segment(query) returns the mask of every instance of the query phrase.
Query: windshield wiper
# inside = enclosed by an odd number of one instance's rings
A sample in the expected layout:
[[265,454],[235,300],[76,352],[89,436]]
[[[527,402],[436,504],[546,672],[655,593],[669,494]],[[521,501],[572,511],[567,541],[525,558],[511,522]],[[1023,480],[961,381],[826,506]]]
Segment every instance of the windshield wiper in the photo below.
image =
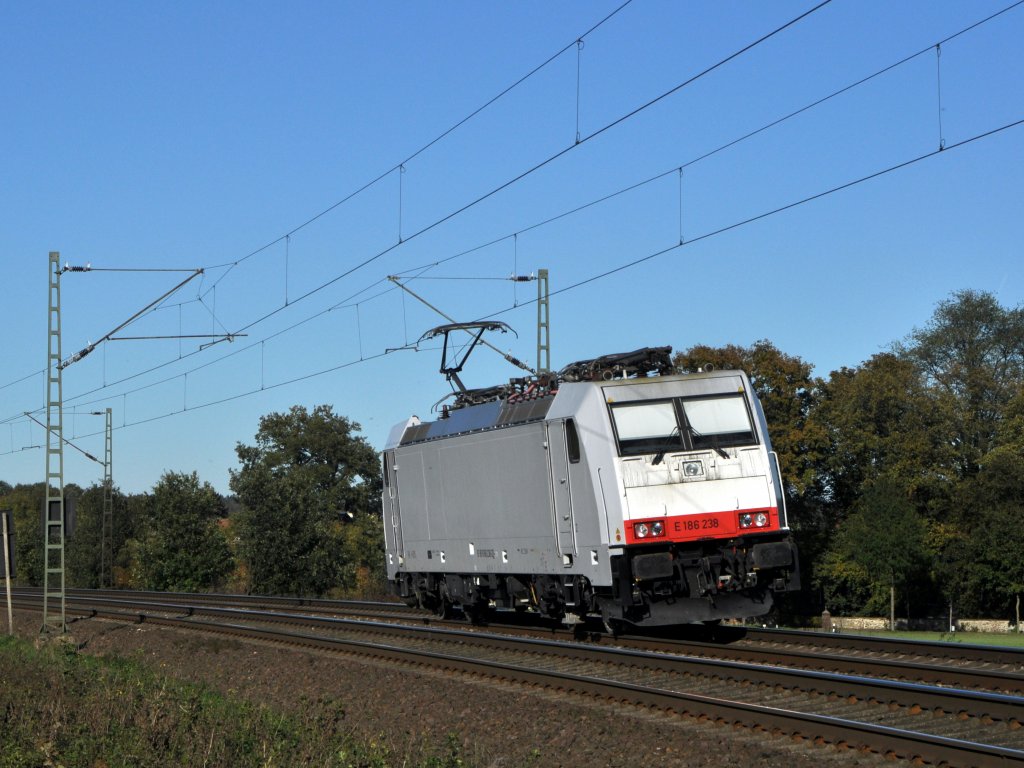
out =
[[[680,450],[686,448],[682,443],[680,426],[677,424],[665,439],[665,447],[657,452],[651,462],[652,467],[662,463],[668,450],[672,449],[667,444],[676,436],[680,437],[680,444],[678,447]],[[728,452],[720,446],[713,444],[709,448],[716,452],[722,459],[729,459],[731,458]],[[687,423],[686,427],[691,436],[691,442],[695,442],[693,438],[704,438],[705,436]]]
[[[651,462],[652,466],[659,465],[663,460],[668,449],[667,447],[662,450],[658,451]],[[677,424],[666,438],[666,446],[673,437],[677,435],[681,438],[681,431],[679,425]],[[682,442],[680,439],[680,447],[682,447]]]
[[[731,458],[727,451],[726,451],[715,443],[710,446],[722,459],[727,459]],[[705,436],[692,427],[692,425],[687,424],[688,431],[690,432],[691,437],[691,441],[695,438],[704,438]]]

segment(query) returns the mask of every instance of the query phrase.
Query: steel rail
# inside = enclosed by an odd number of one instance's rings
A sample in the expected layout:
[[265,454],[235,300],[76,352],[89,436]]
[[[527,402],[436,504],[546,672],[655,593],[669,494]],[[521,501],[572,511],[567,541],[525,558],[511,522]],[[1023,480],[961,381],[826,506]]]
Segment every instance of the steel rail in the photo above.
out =
[[[771,665],[930,684],[1017,694],[1024,694],[1024,673],[1003,669],[952,666],[941,663],[823,653],[788,648],[733,646],[674,638],[664,639],[628,635],[613,639],[616,644],[630,649]],[[462,622],[440,620],[397,603],[366,601],[337,601],[301,598],[273,598],[253,596],[147,592],[126,592],[122,590],[71,590],[68,598],[86,602],[107,599],[126,605],[138,598],[184,613],[204,612],[199,606],[191,606],[191,602],[250,605],[252,610],[268,610],[279,604],[291,610],[306,608],[367,617],[379,617],[381,612],[394,611],[402,620],[421,619],[424,624],[441,627],[465,626]],[[496,631],[534,637],[573,638],[572,630],[498,624],[493,627]],[[598,644],[610,641],[608,636],[591,635],[589,639]],[[309,621],[297,620],[288,623],[301,624]],[[34,595],[34,591],[26,590],[23,594]],[[184,599],[190,602],[172,602],[176,599]],[[281,618],[269,619],[281,623]],[[803,638],[807,633],[796,632]]]
[[[844,651],[857,651],[865,653],[886,653],[904,656],[914,655],[973,663],[983,663],[1017,667],[1024,673],[1024,649],[966,643],[899,639],[842,633],[771,628],[721,626],[706,632],[708,639],[696,640],[678,636],[691,628],[673,629],[671,636],[655,630],[645,635],[626,633],[615,638],[618,642],[641,643],[663,642],[666,651],[670,645],[705,643],[708,647],[721,646],[735,647],[740,642],[809,645]],[[68,589],[68,595],[125,597],[135,595],[155,600],[201,601],[222,604],[227,601],[263,605],[289,605],[321,609],[325,611],[382,610],[411,613],[438,621],[434,615],[396,601],[371,601],[218,593],[178,593],[113,590],[86,590]],[[506,627],[499,620],[504,616],[502,611],[492,626]],[[33,588],[21,588],[15,591],[31,592]]]
[[918,654],[924,656],[940,657],[967,662],[1016,665],[1024,670],[1024,649],[966,643],[947,643],[934,641],[895,639],[852,634],[766,628],[737,627],[735,634],[732,627],[719,627],[715,633],[726,639],[732,633],[734,642],[743,638],[757,642],[808,644],[839,649],[846,651],[853,650],[871,653],[890,653],[904,655]]
[[680,653],[710,657],[727,657],[732,660],[754,663],[779,665],[843,673],[887,677],[894,680],[903,680],[958,687],[1024,694],[1024,672],[975,666],[951,666],[939,660],[929,662],[890,658],[866,657],[775,647],[723,646],[719,644],[695,641],[677,641],[666,643],[646,638],[629,636],[621,639],[627,647],[675,654]]
[[639,667],[659,672],[716,678],[796,689],[802,691],[910,708],[914,707],[975,718],[989,718],[1019,727],[1024,719],[1024,697],[890,680],[831,672],[786,668],[768,665],[615,647],[601,647],[534,638],[516,638],[488,632],[244,609],[157,602],[79,598],[85,603],[135,610],[139,607],[178,613],[187,617],[204,616],[226,620],[289,624],[338,631],[371,633],[388,637],[410,636],[519,652],[527,651],[552,655],[568,656],[597,663]]
[[430,659],[433,664],[472,674],[480,674],[593,695],[695,717],[713,717],[717,720],[771,730],[904,758],[940,764],[991,768],[1018,765],[1024,760],[1024,751],[822,715],[806,713],[696,694],[655,689],[622,682],[555,671],[539,671],[505,663],[357,641],[263,629],[257,630],[242,625],[218,625],[218,631],[321,649],[352,649],[377,658],[383,657],[423,665],[423,659]]
[[[710,718],[717,722],[741,725],[903,758],[942,765],[987,768],[1019,765],[1024,759],[1024,751],[846,719],[688,693],[646,687],[624,682],[549,670],[543,671],[506,663],[432,651],[404,648],[363,640],[330,637],[235,624],[205,622],[189,617],[168,617],[108,610],[77,608],[88,615],[121,620],[128,618],[146,623],[213,632],[263,640],[278,644],[349,653],[421,666],[425,664],[453,671],[493,677],[600,697],[699,718]],[[500,638],[500,642],[512,642],[507,638]],[[478,637],[480,633],[462,633]]]
[[[291,596],[280,596],[225,593],[198,593],[124,590],[112,589],[68,589],[66,595],[80,597],[106,597],[120,599],[137,598],[154,601],[191,601],[221,604],[228,602],[263,605],[282,605],[319,608],[326,610],[375,609],[426,613],[416,609],[410,608],[403,603],[395,601],[345,600]],[[14,594],[32,595],[42,593],[38,588],[22,587],[13,590]]]
[[[105,600],[123,603],[140,600],[153,604],[173,604],[179,607],[191,603],[206,604],[216,606],[230,605],[249,606],[253,609],[307,610],[354,615],[376,616],[389,613],[413,617],[433,618],[433,614],[409,607],[397,602],[350,600],[335,600],[284,596],[280,597],[255,595],[142,591],[131,591],[112,589],[71,589],[67,591],[67,600],[86,601]],[[13,595],[34,598],[42,594],[36,588],[19,588],[11,591]]]
[[[670,645],[703,643],[709,646],[733,646],[740,642],[797,644],[832,648],[842,651],[858,651],[866,653],[887,653],[905,656],[914,655],[967,662],[1017,666],[1024,672],[1024,649],[966,643],[898,639],[843,633],[756,627],[720,626],[702,633],[709,639],[695,640],[677,636],[691,628],[674,628],[671,635],[654,630],[649,634],[621,634],[615,638],[618,642],[643,643],[662,643],[666,651]],[[396,601],[341,600],[285,596],[112,590],[69,589],[67,595],[124,597],[137,596],[153,600],[199,601],[218,604],[229,602],[263,605],[288,605],[321,609],[325,611],[384,610],[413,613],[440,622],[434,615]],[[14,593],[41,594],[39,588],[15,588]],[[496,620],[492,626],[507,627]]]

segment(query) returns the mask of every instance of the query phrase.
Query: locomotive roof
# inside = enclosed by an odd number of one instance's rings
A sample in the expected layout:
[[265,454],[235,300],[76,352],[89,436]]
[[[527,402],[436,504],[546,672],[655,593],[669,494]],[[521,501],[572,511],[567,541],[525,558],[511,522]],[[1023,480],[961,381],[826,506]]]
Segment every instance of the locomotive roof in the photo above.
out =
[[499,400],[468,406],[450,411],[447,416],[432,422],[421,422],[407,423],[398,443],[402,445],[488,429],[541,420],[546,416],[554,399],[555,392],[550,392],[536,398],[519,401]]
[[641,384],[664,384],[682,379],[691,380],[710,380],[743,377],[742,372],[726,370],[703,373],[628,378],[605,381],[565,382],[560,385],[560,389],[543,390],[531,396],[516,395],[450,410],[436,421],[422,422],[416,416],[393,428],[384,449],[448,437],[538,421],[545,419],[554,404],[559,391],[565,396],[573,392],[569,402],[578,401],[584,391],[594,388],[618,387]]

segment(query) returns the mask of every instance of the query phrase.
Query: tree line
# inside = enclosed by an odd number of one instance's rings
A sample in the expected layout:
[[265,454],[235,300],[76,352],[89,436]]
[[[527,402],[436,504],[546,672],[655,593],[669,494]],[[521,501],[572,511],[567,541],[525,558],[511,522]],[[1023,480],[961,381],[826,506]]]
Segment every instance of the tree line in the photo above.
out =
[[774,448],[780,457],[793,528],[800,548],[805,592],[790,609],[806,614],[827,608],[834,614],[888,615],[896,595],[901,616],[945,615],[947,609],[963,617],[1018,618],[1024,583],[1024,310],[1003,308],[991,293],[963,290],[940,302],[928,322],[856,367],[842,367],[825,378],[812,376],[812,365],[762,340],[749,347],[693,347],[675,357],[677,368],[691,371],[706,365],[747,370],[763,404]]
[[[864,362],[816,378],[809,363],[762,340],[748,347],[697,345],[675,355],[677,371],[709,367],[746,370],[764,407],[774,450],[779,454],[792,526],[800,549],[805,592],[782,607],[788,614],[810,616],[826,608],[836,614],[886,614],[896,608],[904,616],[943,615],[949,609],[964,617],[1018,617],[1024,574],[1024,310],[1003,308],[990,293],[964,290],[939,303],[927,323]],[[114,489],[114,583],[122,587],[187,591],[217,589],[282,594],[372,594],[383,589],[383,535],[378,504],[381,482],[378,458],[355,424],[326,405],[308,411],[302,407],[262,417],[254,445],[237,444],[239,468],[231,472],[232,497],[222,498],[195,474],[167,472],[149,494],[124,495]],[[28,584],[42,583],[41,509],[43,486],[0,484],[0,508],[14,509],[19,579]],[[92,588],[100,585],[100,540],[103,487],[68,488],[78,499],[78,529],[67,545],[68,584]]]
[[[262,417],[254,445],[237,444],[240,467],[230,473],[231,496],[224,498],[194,473],[166,472],[149,494],[126,494],[112,488],[113,511],[112,580],[115,587],[168,591],[225,591],[302,595],[379,595],[384,585],[383,533],[380,516],[380,469],[376,452],[358,432],[360,427],[323,404],[310,411],[300,407]],[[101,573],[101,545],[104,486],[66,486],[65,493],[76,500],[77,526],[65,544],[67,585],[95,589],[106,581]],[[12,509],[16,538],[16,575],[21,584],[40,585],[43,580],[42,518],[44,483],[13,486],[0,482],[0,509]]]

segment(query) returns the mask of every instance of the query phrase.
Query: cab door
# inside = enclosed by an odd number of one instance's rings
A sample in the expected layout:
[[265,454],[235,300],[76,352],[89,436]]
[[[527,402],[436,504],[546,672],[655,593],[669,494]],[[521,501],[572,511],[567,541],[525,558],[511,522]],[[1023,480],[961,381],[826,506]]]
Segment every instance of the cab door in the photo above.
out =
[[576,547],[572,489],[570,473],[570,445],[575,444],[575,456],[578,463],[578,440],[574,440],[575,436],[575,426],[571,419],[550,421],[546,423],[549,463],[549,472],[554,520],[554,529],[560,554],[566,567],[570,566],[576,553]]

